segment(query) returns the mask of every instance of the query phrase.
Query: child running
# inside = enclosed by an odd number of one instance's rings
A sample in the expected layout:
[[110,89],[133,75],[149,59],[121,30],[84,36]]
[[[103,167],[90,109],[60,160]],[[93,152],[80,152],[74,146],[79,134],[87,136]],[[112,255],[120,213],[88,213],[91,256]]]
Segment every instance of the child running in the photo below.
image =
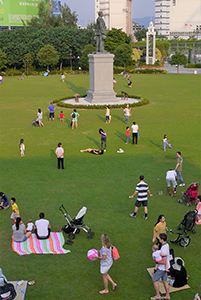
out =
[[171,142],[167,140],[167,136],[165,133],[163,140],[164,147],[164,151],[166,151],[166,145],[168,145],[171,150],[172,148],[172,147],[170,143]]
[[128,144],[130,140],[130,134],[131,132],[129,126],[127,126],[126,129],[126,143],[124,144]]
[[158,263],[163,264],[165,265],[166,269],[167,273],[168,272],[168,268],[167,259],[166,260],[167,255],[164,255],[156,244],[152,246],[152,251],[153,251],[152,255],[153,259],[156,263],[154,270],[154,274],[155,273],[158,267]]
[[24,139],[21,139],[20,142],[20,151],[21,157],[25,156],[24,152],[25,150]]

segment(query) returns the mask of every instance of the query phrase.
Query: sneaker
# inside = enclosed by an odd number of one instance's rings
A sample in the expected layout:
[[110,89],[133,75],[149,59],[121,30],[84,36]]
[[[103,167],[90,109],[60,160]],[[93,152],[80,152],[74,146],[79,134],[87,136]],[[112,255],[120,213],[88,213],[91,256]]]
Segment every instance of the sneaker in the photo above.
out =
[[143,216],[144,219],[147,220],[148,220],[148,217]]
[[183,183],[179,184],[180,187],[185,186],[185,183],[181,184]]
[[104,152],[106,152],[106,149],[104,149]]
[[130,217],[135,218],[136,218],[136,214],[135,216],[133,212],[131,215],[130,213]]

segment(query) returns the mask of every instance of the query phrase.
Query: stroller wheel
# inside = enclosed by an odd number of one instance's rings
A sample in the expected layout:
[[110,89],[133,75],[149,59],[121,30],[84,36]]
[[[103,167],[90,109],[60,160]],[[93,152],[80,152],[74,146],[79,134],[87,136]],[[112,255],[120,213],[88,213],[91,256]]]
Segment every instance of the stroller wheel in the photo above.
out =
[[181,227],[179,226],[178,225],[177,230],[181,230]]
[[178,203],[181,203],[179,204],[183,203],[183,200],[182,199],[178,199]]
[[92,232],[88,232],[88,236],[87,237],[88,239],[92,239],[95,234],[95,233],[91,231]]
[[68,237],[70,237],[68,238],[72,240],[75,239],[75,233],[74,235],[71,231],[71,233],[69,233]]
[[186,236],[187,237],[182,237],[180,241],[179,242],[180,246],[183,247],[187,247],[189,245],[190,241],[190,237]]
[[191,206],[191,203],[187,203],[186,205],[187,207]]
[[80,233],[80,229],[78,227],[75,233],[75,234],[79,234]]
[[192,232],[194,234],[197,232],[193,229]]

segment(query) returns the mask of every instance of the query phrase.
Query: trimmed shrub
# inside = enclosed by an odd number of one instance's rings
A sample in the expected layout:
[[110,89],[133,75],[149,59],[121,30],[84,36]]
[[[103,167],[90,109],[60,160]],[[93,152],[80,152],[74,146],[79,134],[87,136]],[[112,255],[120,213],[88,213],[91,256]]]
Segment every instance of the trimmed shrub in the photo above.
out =
[[201,68],[201,64],[196,64],[188,63],[188,65],[185,65],[185,68]]

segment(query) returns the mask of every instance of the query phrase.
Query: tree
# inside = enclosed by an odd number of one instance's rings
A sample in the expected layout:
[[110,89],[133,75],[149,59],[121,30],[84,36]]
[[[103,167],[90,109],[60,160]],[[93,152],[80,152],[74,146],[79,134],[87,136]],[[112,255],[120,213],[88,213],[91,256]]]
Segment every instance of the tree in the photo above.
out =
[[93,23],[89,23],[87,26],[87,29],[92,30],[96,30],[97,29],[97,25],[96,22],[91,22]]
[[162,55],[159,49],[157,47],[155,50],[155,57],[157,61],[161,62],[162,59]]
[[82,69],[87,70],[89,69],[88,54],[89,54],[96,51],[95,45],[94,47],[92,44],[88,44],[90,45],[86,45],[84,49],[82,51],[81,62]]
[[180,53],[182,52],[176,52],[174,56],[173,54],[169,62],[172,65],[176,65],[177,69],[177,74],[179,74],[179,66],[181,65],[185,65],[187,63],[187,59],[185,55],[183,54]]
[[6,68],[7,59],[6,58],[6,53],[4,53],[0,48],[0,70],[4,69],[5,68]]
[[121,30],[123,29],[119,29],[111,28],[113,29],[107,32],[107,37],[105,41],[105,50],[109,52],[114,54],[117,47],[121,45],[122,44],[130,44],[131,40],[131,39],[126,33]]
[[115,54],[114,62],[116,66],[124,66],[124,72],[126,67],[126,66],[132,64],[132,57],[131,59],[132,51],[132,47],[130,45],[126,44],[122,44],[116,49]]
[[78,16],[76,12],[75,11],[71,12],[71,10],[68,5],[67,6],[65,2],[64,5],[65,6],[61,6],[61,10],[62,18],[61,16],[62,26],[67,27],[77,28]]
[[141,31],[136,31],[135,34],[134,34],[138,42],[139,41],[143,41],[141,40],[146,38],[146,31],[147,33],[148,29],[143,28],[145,29],[139,30]]
[[41,49],[38,54],[37,57],[38,60],[40,65],[45,66],[47,66],[47,70],[49,71],[49,66],[53,65],[54,66],[58,63],[59,59],[59,57],[57,51],[51,45],[47,44],[42,48]]
[[25,67],[27,72],[27,77],[28,75],[28,71],[29,67],[31,67],[33,63],[33,59],[30,53],[28,53],[24,55],[23,62],[23,67]]
[[143,51],[139,49],[133,48],[132,53],[132,60],[135,61],[139,61],[141,56],[143,52]]

